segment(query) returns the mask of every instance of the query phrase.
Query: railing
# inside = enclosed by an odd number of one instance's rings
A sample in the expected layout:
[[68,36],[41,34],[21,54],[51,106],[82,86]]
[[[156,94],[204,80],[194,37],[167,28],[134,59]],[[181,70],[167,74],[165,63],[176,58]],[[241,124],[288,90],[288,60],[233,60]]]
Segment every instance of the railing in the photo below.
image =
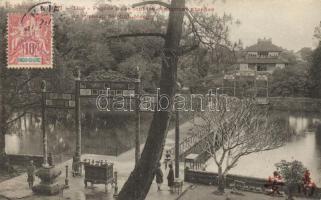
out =
[[[184,154],[186,152],[192,148],[197,144],[202,141],[210,135],[213,134],[212,132],[208,134],[200,133],[201,132],[193,134],[193,135],[186,138],[181,142],[180,141],[179,148],[179,152],[180,156]],[[170,154],[173,155],[175,154],[175,147],[172,147],[169,151]]]

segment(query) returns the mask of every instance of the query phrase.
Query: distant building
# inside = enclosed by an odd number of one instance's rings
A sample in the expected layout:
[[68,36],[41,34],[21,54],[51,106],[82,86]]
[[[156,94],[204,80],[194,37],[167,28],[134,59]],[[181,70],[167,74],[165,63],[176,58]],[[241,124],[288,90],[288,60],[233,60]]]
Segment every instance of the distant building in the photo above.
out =
[[236,75],[245,76],[254,76],[258,74],[272,74],[274,70],[278,68],[282,69],[289,63],[280,57],[280,53],[283,51],[282,48],[277,46],[273,44],[271,39],[263,39],[258,39],[257,43],[251,46],[247,47],[244,51],[244,56],[238,60],[237,65],[238,63],[239,69]]

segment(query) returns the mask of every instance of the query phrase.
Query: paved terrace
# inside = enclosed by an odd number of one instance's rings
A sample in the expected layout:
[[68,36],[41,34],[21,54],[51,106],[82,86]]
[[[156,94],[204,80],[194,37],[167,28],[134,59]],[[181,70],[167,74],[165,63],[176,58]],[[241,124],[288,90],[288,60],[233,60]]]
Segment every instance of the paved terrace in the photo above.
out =
[[[63,191],[63,195],[49,196],[36,196],[28,187],[26,173],[19,176],[0,183],[0,198],[7,199],[45,200],[69,199],[73,200],[84,199],[88,200],[93,199],[113,199],[114,190],[109,184],[107,193],[106,195],[104,185],[94,185],[94,187],[84,188],[84,175],[81,177],[71,177],[71,171],[72,159],[55,166],[63,172],[58,178],[58,182],[63,186],[65,179],[65,166],[69,164],[69,182],[70,188]],[[86,154],[82,155],[82,159],[107,160],[114,163],[114,168],[118,173],[118,182],[119,192],[134,167],[134,160],[135,150],[132,149],[116,157],[112,156]],[[168,200],[177,199],[180,195],[171,193],[167,185],[167,178],[168,171],[163,168],[164,178],[164,182],[162,186],[162,191],[158,192],[156,184],[154,180],[146,200],[147,199]],[[168,136],[165,145],[165,149],[170,149],[174,144],[174,128],[168,132]],[[180,126],[180,132],[186,132],[190,129],[192,125],[189,121]],[[184,183],[183,191],[190,186],[188,183]],[[183,177],[183,165],[181,165],[180,177]],[[35,184],[39,184],[39,179],[36,178]],[[144,144],[140,146],[143,148]]]
[[[104,185],[95,185],[92,187],[84,188],[84,176],[80,177],[72,177],[69,170],[69,182],[70,188],[65,190],[63,194],[52,196],[40,196],[33,194],[31,190],[29,189],[26,180],[28,175],[24,174],[0,183],[0,200],[7,199],[41,200],[68,200],[66,199],[75,200],[112,200],[113,198],[114,189],[108,184],[108,192],[105,193]],[[232,194],[230,190],[226,190],[226,195],[220,196],[213,194],[216,189],[214,186],[194,185],[184,182],[183,191],[182,195],[175,194],[170,192],[168,187],[166,177],[168,173],[163,167],[164,177],[164,183],[162,186],[162,191],[157,192],[157,187],[155,181],[153,181],[150,190],[146,199],[149,200],[205,200],[209,199],[222,200],[270,200],[285,199],[285,197],[273,197],[262,194],[247,192],[242,192],[239,194]],[[113,156],[97,155],[88,154],[82,155],[82,159],[88,158],[98,160],[107,160],[114,163],[114,167],[118,172],[118,181],[119,191],[127,179],[134,166],[134,148],[122,154],[117,157]],[[72,161],[70,160],[57,165],[57,166],[62,172],[61,176],[58,178],[58,182],[62,185],[64,184],[65,174],[65,166],[68,165],[70,170]],[[174,144],[174,129],[169,131],[165,146],[165,149],[170,149]],[[192,124],[188,122],[181,125],[181,132],[186,132],[191,128]],[[183,165],[181,165],[180,177],[183,177]],[[39,179],[37,177],[35,184],[39,183]],[[296,200],[302,200],[306,198],[296,198]],[[140,146],[143,148],[144,144]]]

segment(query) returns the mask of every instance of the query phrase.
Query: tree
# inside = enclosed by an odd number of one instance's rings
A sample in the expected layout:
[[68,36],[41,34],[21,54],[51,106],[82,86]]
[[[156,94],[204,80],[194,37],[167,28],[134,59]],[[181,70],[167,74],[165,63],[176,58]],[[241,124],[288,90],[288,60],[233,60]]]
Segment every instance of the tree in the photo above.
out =
[[314,34],[314,37],[319,41],[321,41],[321,20],[319,24],[316,28],[315,26]]
[[[5,152],[5,135],[15,122],[25,115],[38,101],[33,97],[35,96],[31,97],[30,86],[30,82],[34,79],[38,72],[30,73],[25,70],[9,70],[6,68],[7,62],[6,52],[7,40],[5,39],[7,29],[6,24],[6,20],[0,20],[0,155]],[[17,11],[22,8],[24,4],[17,6],[13,8],[4,9],[3,7],[0,7],[0,19],[6,19],[7,12],[12,11]]]
[[287,62],[288,60],[288,65],[293,65],[297,64],[297,59],[293,51],[291,49],[291,51],[284,49],[285,50],[280,53],[280,57],[286,60]]
[[321,21],[320,23],[315,29],[314,34],[315,40],[316,38],[318,42],[319,41],[318,47],[312,52],[312,56],[311,63],[309,71],[309,76],[311,80],[311,87],[310,92],[312,97],[316,98],[320,98],[321,96],[321,82],[320,78],[321,74]]
[[[170,4],[159,1],[145,1],[141,3],[134,4],[133,7],[155,4],[165,7],[169,10],[169,15],[166,34],[159,32],[139,32],[115,35],[107,37],[116,39],[132,37],[138,38],[141,37],[158,37],[164,39],[164,45],[159,54],[162,59],[162,63],[160,79],[160,93],[167,96],[169,100],[169,106],[167,101],[163,99],[159,102],[160,106],[164,108],[168,106],[168,110],[155,111],[148,134],[144,149],[139,160],[119,194],[119,199],[144,199],[148,192],[154,176],[153,172],[161,158],[164,146],[169,121],[171,116],[171,112],[177,79],[177,66],[179,57],[195,50],[199,48],[201,44],[210,48],[217,46],[225,47],[227,49],[232,46],[227,38],[227,33],[229,29],[224,26],[223,22],[227,21],[228,15],[223,15],[226,20],[218,21],[214,24],[211,23],[215,17],[211,16],[207,18],[205,16],[195,17],[185,6],[185,0],[172,0]],[[184,45],[180,45],[183,29],[184,15],[188,17],[191,30],[190,34],[194,37],[192,44]]]
[[309,61],[311,60],[311,56],[313,51],[312,50],[310,47],[303,47],[305,48],[301,48],[298,52],[303,60],[308,62]]
[[285,97],[283,96],[290,97],[288,96],[297,97],[305,97],[309,95],[308,90],[310,86],[309,76],[308,72],[308,68],[307,64],[303,63],[299,64],[298,64],[291,66],[287,66],[283,69],[278,69],[273,72],[271,79],[269,88],[270,92],[270,96],[280,96]]
[[[158,163],[161,158],[167,131],[169,120],[172,112],[165,110],[167,111],[161,111],[155,112],[153,117],[144,149],[139,160],[119,194],[118,199],[123,200],[140,200],[145,199],[151,184],[154,177],[153,173]],[[185,0],[172,0],[170,5],[159,2],[157,3],[170,9],[168,23],[166,35],[156,34],[164,38],[165,41],[164,46],[164,55],[162,61],[160,88],[160,93],[168,96],[171,103],[175,94],[175,89],[177,73],[178,50],[181,38],[184,14],[181,10],[185,8]],[[155,1],[148,1],[146,2],[136,4],[135,6],[142,6],[148,4],[155,3]],[[167,102],[161,101],[161,106],[166,107]]]
[[313,50],[311,65],[309,70],[309,74],[311,81],[311,96],[315,98],[320,98],[321,96],[321,78],[320,80],[321,72],[321,41],[319,45],[314,51]]
[[277,122],[273,121],[269,118],[267,110],[256,105],[253,100],[247,99],[242,100],[235,98],[229,99],[221,97],[216,97],[216,100],[204,111],[197,112],[195,116],[200,119],[194,122],[195,132],[206,135],[213,133],[213,136],[206,140],[203,146],[203,150],[207,152],[214,161],[218,169],[218,190],[220,193],[224,193],[225,183],[225,178],[231,169],[235,167],[240,159],[245,156],[254,153],[271,150],[282,146],[285,137]]

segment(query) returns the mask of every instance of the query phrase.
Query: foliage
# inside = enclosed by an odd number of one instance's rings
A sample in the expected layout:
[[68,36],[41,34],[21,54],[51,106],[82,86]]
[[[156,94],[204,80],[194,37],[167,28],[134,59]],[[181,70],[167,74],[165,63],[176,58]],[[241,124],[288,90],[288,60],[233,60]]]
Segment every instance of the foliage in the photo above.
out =
[[229,39],[230,27],[235,22],[231,15],[223,14],[225,15],[220,16],[216,14],[208,16],[202,13],[194,13],[190,12],[186,15],[189,16],[190,22],[184,24],[185,33],[182,37],[183,46],[201,44],[199,48],[182,57],[179,66],[178,76],[183,85],[187,85],[192,88],[204,89],[205,85],[203,83],[208,76],[220,74],[228,69],[229,66],[236,61],[235,51],[239,50],[242,45],[241,41],[234,43]]
[[310,83],[307,64],[303,63],[302,64],[298,64],[290,66],[287,66],[283,69],[276,69],[273,73],[270,82],[269,90],[270,92],[270,96],[282,96],[301,97],[308,96],[309,94],[308,88],[310,87]]
[[309,70],[309,74],[311,79],[312,86],[311,84],[311,96],[316,98],[320,98],[321,96],[321,78],[320,80],[321,74],[321,41],[319,45],[314,51],[313,50],[311,65]]
[[280,57],[286,60],[290,66],[293,65],[297,64],[297,62],[298,62],[296,57],[293,51],[289,51],[285,49],[280,53]]
[[313,50],[311,57],[310,64],[309,73],[311,84],[310,91],[311,97],[318,98],[320,98],[321,96],[321,78],[320,80],[321,72],[321,21],[320,23],[316,28],[315,26],[314,36],[315,38],[319,43],[316,49]]
[[315,26],[314,37],[320,41],[321,41],[321,20],[320,23],[316,28]]
[[277,171],[279,171],[281,175],[287,184],[300,184],[302,181],[302,177],[304,176],[304,172],[308,169],[302,164],[302,162],[295,160],[291,162],[288,162],[284,160],[279,161],[281,162],[275,164]]
[[305,47],[301,49],[297,52],[300,54],[300,55],[302,59],[303,60],[308,62],[311,61],[311,57],[313,52],[311,48],[307,47]]

